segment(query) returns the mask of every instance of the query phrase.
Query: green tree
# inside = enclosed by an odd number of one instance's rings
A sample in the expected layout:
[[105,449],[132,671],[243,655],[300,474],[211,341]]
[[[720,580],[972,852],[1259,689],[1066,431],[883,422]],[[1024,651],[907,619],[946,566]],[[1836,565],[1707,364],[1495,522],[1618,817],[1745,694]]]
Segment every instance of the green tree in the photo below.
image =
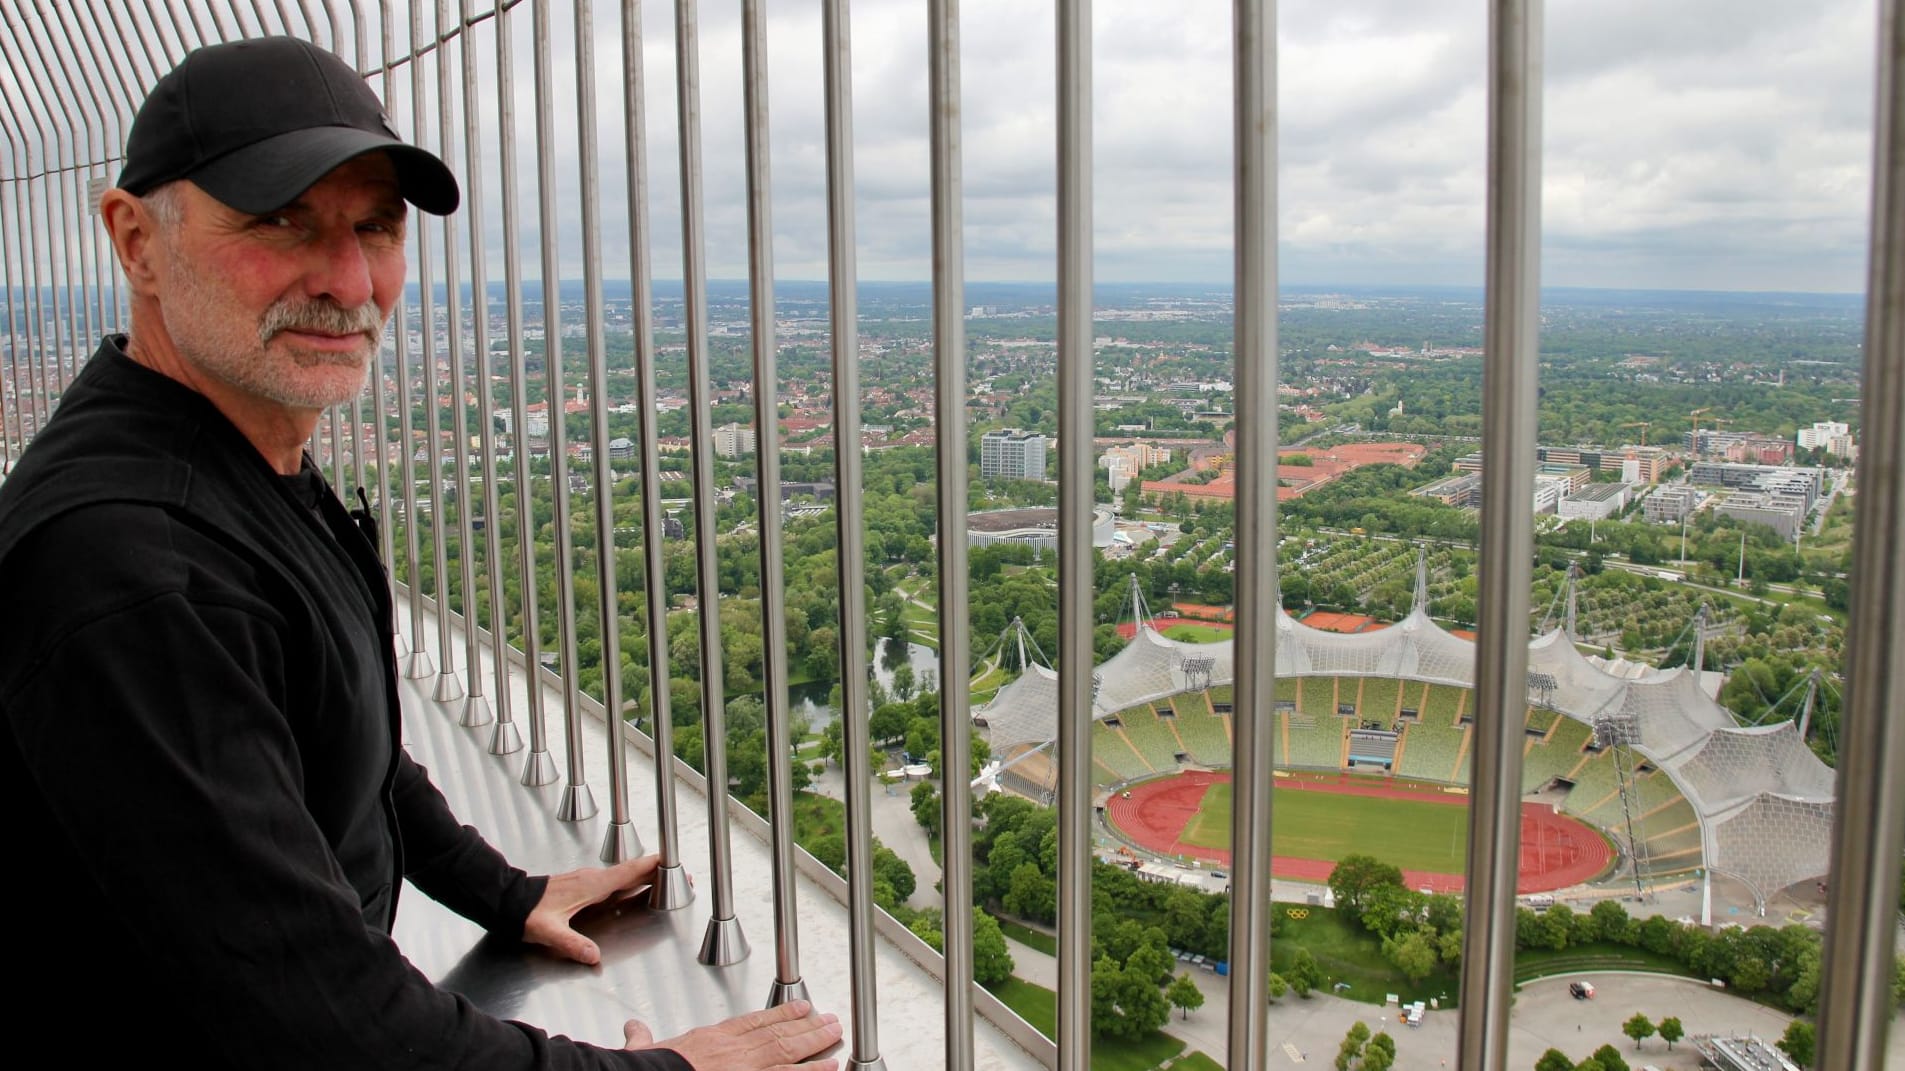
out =
[[1649,1017],[1637,1011],[1633,1016],[1624,1022],[1622,1029],[1624,1034],[1634,1040],[1638,1052],[1646,1038],[1652,1036],[1658,1029]]
[[1576,1071],[1574,1062],[1563,1053],[1556,1049],[1550,1048],[1543,1053],[1534,1066],[1534,1071]]
[[1323,981],[1322,973],[1313,956],[1307,948],[1299,948],[1294,957],[1287,978],[1292,989],[1299,997],[1307,999],[1313,991],[1321,986]]
[[1673,1044],[1684,1037],[1684,1030],[1679,1017],[1670,1016],[1662,1019],[1657,1026],[1657,1033],[1667,1045],[1669,1051],[1671,1051]]
[[1595,1050],[1591,1057],[1593,1061],[1599,1064],[1603,1071],[1630,1071],[1629,1065],[1612,1044],[1606,1044]]
[[1796,1063],[1803,1067],[1811,1067],[1815,1056],[1816,1034],[1813,1024],[1802,1020],[1793,1020],[1776,1045]]
[[1268,995],[1271,1000],[1277,1000],[1284,996],[1289,990],[1289,984],[1283,976],[1275,972],[1271,972],[1268,977],[1267,984]]
[[938,791],[930,781],[922,781],[915,785],[910,794],[910,802],[911,811],[919,825],[927,831],[929,837],[934,838],[939,837],[942,815]]
[[1178,975],[1166,989],[1166,998],[1172,1006],[1180,1009],[1183,1019],[1188,1019],[1189,1012],[1199,1008],[1205,1003],[1205,997],[1186,972]]
[[1334,1064],[1337,1071],[1349,1071],[1361,1053],[1370,1036],[1369,1028],[1362,1021],[1356,1021],[1349,1030],[1340,1046]]
[[1376,889],[1385,886],[1404,887],[1402,872],[1399,868],[1367,855],[1352,854],[1339,861],[1327,881],[1339,909],[1347,909],[1353,916],[1360,915],[1364,899]]
[[1413,983],[1420,983],[1435,967],[1437,960],[1437,951],[1420,931],[1413,931],[1399,939],[1395,938],[1385,939],[1383,946],[1386,957]]

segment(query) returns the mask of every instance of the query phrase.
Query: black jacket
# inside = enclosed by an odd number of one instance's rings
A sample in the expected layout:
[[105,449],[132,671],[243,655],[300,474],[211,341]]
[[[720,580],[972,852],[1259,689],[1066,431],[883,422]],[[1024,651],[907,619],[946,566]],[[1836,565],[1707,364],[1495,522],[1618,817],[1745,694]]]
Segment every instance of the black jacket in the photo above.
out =
[[19,974],[35,982],[20,1010],[35,1029],[78,1040],[108,1027],[111,1046],[145,1061],[170,1054],[192,1067],[686,1068],[674,1053],[631,1054],[593,1048],[488,1016],[433,984],[405,960],[388,936],[403,878],[490,931],[516,937],[543,889],[452,816],[439,792],[401,750],[389,590],[375,552],[331,493],[306,504],[203,396],[126,358],[121,338],[109,338],[64,395],[59,410],[0,489],[0,709],[9,731],[0,745],[0,782],[11,799],[9,945]]

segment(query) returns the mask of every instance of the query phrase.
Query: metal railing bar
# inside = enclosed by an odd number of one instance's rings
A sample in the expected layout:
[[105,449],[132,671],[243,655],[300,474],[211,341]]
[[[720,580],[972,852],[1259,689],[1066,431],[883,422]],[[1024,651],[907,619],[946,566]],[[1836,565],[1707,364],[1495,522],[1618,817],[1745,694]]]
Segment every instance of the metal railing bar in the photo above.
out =
[[1058,532],[1059,598],[1058,822],[1058,969],[1057,1040],[1061,1071],[1082,1071],[1090,1065],[1091,770],[1090,729],[1093,721],[1092,572],[1091,558],[1093,391],[1091,12],[1090,0],[1059,0],[1057,20],[1057,336],[1059,451]]
[[776,971],[766,1002],[768,1008],[809,996],[799,966],[799,918],[795,893],[791,735],[789,724],[785,576],[782,529],[772,225],[766,39],[760,0],[741,0],[743,113],[752,389],[758,483],[756,496],[764,706],[766,719],[768,812],[770,822],[771,902]]
[[1873,178],[1861,410],[1860,498],[1855,525],[1852,575],[1856,577],[1847,623],[1848,649],[1833,837],[1833,856],[1818,1024],[1818,1066],[1830,1068],[1880,1067],[1887,1062],[1887,1033],[1897,1027],[1892,996],[1900,856],[1905,850],[1905,724],[1898,716],[1905,690],[1905,567],[1895,535],[1905,523],[1905,430],[1899,426],[1905,415],[1905,109],[1898,100],[1905,73],[1905,16],[1896,0],[1882,0],[1879,9]]
[[712,912],[697,958],[706,965],[724,965],[746,957],[748,945],[734,910],[727,767],[718,562],[715,549],[716,512],[714,486],[705,243],[702,210],[702,174],[697,9],[694,0],[675,0],[675,32],[684,294],[692,443],[691,454],[701,674],[700,701],[704,734],[704,760],[709,787],[707,796]]
[[641,415],[639,427],[643,526],[644,595],[650,693],[650,734],[654,747],[656,801],[660,859],[650,900],[655,909],[675,910],[692,903],[693,889],[682,864],[675,780],[667,621],[669,598],[663,554],[664,525],[656,418],[657,382],[654,330],[645,116],[645,73],[639,0],[623,0],[620,17],[624,97],[623,106],[636,374],[636,402]]
[[[489,331],[490,299],[487,278],[479,89],[474,38],[463,37],[460,50],[465,138],[465,173],[461,184],[470,255],[473,337],[476,366],[480,455],[483,478],[484,558],[489,599],[488,626],[494,682],[494,724],[488,750],[492,755],[512,754],[524,745],[513,719],[508,621],[500,530],[501,511],[495,428],[495,376]],[[466,16],[471,0],[460,0]]]
[[600,186],[594,85],[595,71],[594,22],[591,0],[575,0],[576,78],[578,104],[578,167],[581,193],[580,214],[584,277],[585,332],[596,533],[597,591],[605,731],[608,739],[610,816],[599,858],[610,864],[645,854],[630,816],[621,666],[620,619],[614,516],[614,477],[607,419],[609,405],[600,224]]
[[[469,458],[470,433],[466,400],[468,388],[462,312],[460,270],[455,219],[445,215],[440,221],[445,260],[445,314],[451,382],[452,426],[455,437],[454,467],[457,492],[458,580],[460,584],[462,630],[464,639],[464,702],[458,722],[467,729],[489,724],[494,718],[483,692],[483,670],[476,616],[476,551]],[[456,122],[449,55],[438,52],[438,120],[440,155],[447,162],[455,159]],[[448,20],[448,0],[436,0],[435,9],[438,24]],[[439,578],[439,589],[448,592],[447,578]]]
[[[64,229],[55,222],[65,214],[58,184],[49,177],[41,180],[40,218],[31,221],[29,234],[32,239],[34,275],[33,304],[40,338],[41,388],[49,392],[46,401],[48,419],[56,407],[65,386],[64,357],[66,338],[61,322],[60,271],[63,265],[53,234]],[[40,149],[43,162],[62,141],[56,136],[52,110],[36,78],[26,78],[20,91],[29,117],[39,128],[43,139]],[[15,11],[6,7],[2,23],[6,29],[0,56],[9,68],[16,71],[28,68],[25,52],[18,43]],[[38,275],[40,264],[39,238],[44,235],[46,241],[44,278]],[[48,331],[46,303],[50,299],[52,306],[52,327]],[[29,185],[29,208],[33,201]]]
[[[86,270],[93,300],[89,309],[86,338],[90,341],[102,333],[108,320],[105,309],[105,298],[109,288],[114,298],[115,321],[117,317],[118,276],[115,265],[104,249],[105,228],[97,223],[87,228],[82,243],[90,239],[90,265]],[[92,182],[91,167],[104,171],[113,145],[119,143],[119,116],[111,101],[111,86],[102,76],[97,85],[88,64],[75,63],[100,124],[100,152],[88,169],[87,186]],[[44,24],[57,25],[69,56],[84,55],[79,39],[56,6],[50,13],[44,0],[40,0],[39,7]],[[46,29],[50,42],[52,29]],[[90,189],[86,200],[90,208]],[[108,183],[111,176],[103,176]]]
[[1228,1066],[1263,1067],[1267,1058],[1273,760],[1271,723],[1274,698],[1278,610],[1277,543],[1278,385],[1277,304],[1275,3],[1271,0],[1237,0],[1233,9],[1234,106],[1234,360],[1238,480],[1235,519],[1238,626],[1236,632],[1233,785]]
[[[97,292],[92,263],[92,245],[88,239],[88,217],[86,187],[90,179],[91,165],[79,165],[82,149],[79,141],[71,141],[68,145],[76,166],[65,177],[64,194],[70,198],[67,203],[68,217],[60,231],[66,278],[68,335],[72,340],[72,358],[75,371],[83,359],[83,347],[97,337],[91,303],[87,300],[89,291]],[[43,20],[22,20],[23,35],[43,68],[46,83],[53,87],[53,96],[70,118],[78,120],[86,153],[104,141],[103,118],[98,132],[65,64],[54,64],[48,57],[49,50],[57,56],[50,30],[44,27]],[[45,44],[34,30],[35,21],[41,21],[46,40]],[[79,294],[73,294],[76,280]]]
[[[436,613],[438,667],[432,698],[440,704],[462,698],[462,685],[455,673],[455,659],[452,647],[452,615],[447,593],[450,589],[445,518],[439,371],[436,346],[434,273],[428,225],[414,227],[418,286],[418,322],[420,334],[421,383],[428,441],[426,455],[430,492],[430,528],[433,569],[432,595],[442,612]],[[427,88],[421,64],[411,66],[410,102],[413,126],[412,141],[420,146],[427,143],[428,119]],[[410,35],[413,40],[420,31],[422,10],[419,4],[410,5]],[[421,589],[421,577],[412,576],[412,588]],[[454,257],[454,249],[446,249],[446,259]],[[412,510],[413,522],[421,510]]]
[[507,340],[510,356],[513,467],[515,475],[522,625],[521,642],[527,679],[529,746],[520,780],[526,787],[552,784],[559,776],[548,746],[541,674],[540,597],[536,564],[535,486],[528,442],[527,391],[529,380],[523,334],[524,315],[519,222],[516,201],[518,187],[513,50],[507,19],[499,19],[496,37],[496,82],[499,122],[500,199],[504,253]]
[[[929,111],[933,269],[933,324],[938,532],[961,533],[967,531],[968,493],[963,241],[959,0],[930,0],[928,7]],[[945,962],[945,1067],[950,1071],[970,1071],[974,1064],[971,739],[970,698],[970,605],[969,547],[963,538],[940,538],[937,549],[941,745],[942,927]]]
[[850,1042],[848,1068],[884,1067],[877,1035],[877,988],[871,946],[874,936],[872,880],[871,761],[868,642],[866,623],[864,505],[856,491],[863,486],[857,319],[857,273],[854,237],[849,19],[836,3],[823,4],[828,212],[828,262],[835,471],[836,572],[840,621],[840,671],[849,934]]
[[1519,505],[1528,501],[1534,485],[1539,315],[1541,64],[1541,6],[1539,0],[1495,0],[1490,4],[1487,223],[1483,393],[1483,493],[1486,504],[1480,519],[1479,574],[1474,739],[1465,885],[1467,913],[1460,976],[1459,1067],[1495,1070],[1507,1067],[1507,1032],[1515,946],[1514,909],[1519,854],[1522,735],[1517,728],[1526,705],[1532,513]]
[[569,501],[566,414],[561,321],[560,264],[557,252],[554,97],[547,11],[540,3],[532,8],[541,277],[545,348],[544,358],[555,543],[555,575],[558,624],[559,675],[563,685],[566,756],[566,784],[556,817],[565,821],[580,821],[593,816],[597,810],[585,774],[577,662],[573,570],[572,516]]

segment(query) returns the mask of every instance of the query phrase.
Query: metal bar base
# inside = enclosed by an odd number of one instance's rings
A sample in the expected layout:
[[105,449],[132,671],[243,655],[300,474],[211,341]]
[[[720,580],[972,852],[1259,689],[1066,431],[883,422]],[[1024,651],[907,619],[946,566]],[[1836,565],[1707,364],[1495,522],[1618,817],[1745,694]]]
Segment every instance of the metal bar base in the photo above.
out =
[[439,675],[432,693],[433,699],[440,703],[449,703],[464,697],[464,687],[462,682],[447,665]]
[[427,651],[419,649],[412,652],[409,656],[405,667],[404,676],[409,679],[420,680],[428,677],[435,672],[434,662]]
[[559,773],[552,755],[548,750],[533,750],[528,757],[520,780],[523,785],[532,787],[551,784],[559,779]]
[[604,864],[611,865],[639,857],[646,854],[642,841],[632,822],[611,823],[606,832],[603,845],[598,857]]
[[695,897],[693,883],[684,866],[678,865],[658,867],[650,894],[649,907],[654,910],[672,911],[686,907],[693,903]]
[[811,1001],[808,988],[803,980],[797,979],[791,982],[777,980],[772,984],[765,1007],[770,1008],[777,1007],[798,1000]]
[[586,782],[575,782],[565,786],[563,797],[556,814],[558,820],[568,822],[579,822],[594,817],[598,811],[591,789]]
[[723,966],[739,962],[748,956],[750,947],[744,935],[738,917],[711,918],[697,957],[698,962],[711,966]]
[[501,721],[496,723],[488,748],[489,753],[493,755],[505,755],[514,753],[524,747],[519,730],[513,721]]
[[480,694],[472,694],[467,696],[463,710],[458,723],[465,728],[472,728],[490,724],[494,719],[494,714],[486,697]]

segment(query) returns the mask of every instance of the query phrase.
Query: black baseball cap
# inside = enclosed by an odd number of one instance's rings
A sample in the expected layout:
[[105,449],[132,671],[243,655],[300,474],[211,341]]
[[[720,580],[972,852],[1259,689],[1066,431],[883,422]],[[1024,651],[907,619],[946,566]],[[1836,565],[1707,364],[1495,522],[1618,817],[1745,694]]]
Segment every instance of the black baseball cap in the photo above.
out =
[[336,167],[363,153],[384,150],[394,162],[403,198],[423,211],[444,216],[456,210],[461,196],[454,176],[441,159],[426,150],[404,143],[390,126],[380,102],[364,79],[339,57],[305,41],[287,37],[263,37],[198,48],[157,82],[132,123],[118,187],[138,196],[176,179],[189,179],[218,200],[240,212],[263,213],[283,207]]

